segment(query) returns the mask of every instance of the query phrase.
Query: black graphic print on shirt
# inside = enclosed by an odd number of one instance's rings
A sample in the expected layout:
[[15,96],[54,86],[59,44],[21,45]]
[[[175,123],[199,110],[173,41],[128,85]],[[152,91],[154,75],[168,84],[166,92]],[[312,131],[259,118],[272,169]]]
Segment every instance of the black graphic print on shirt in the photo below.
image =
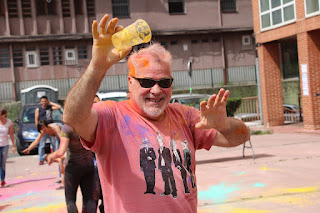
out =
[[[146,138],[142,139],[140,151],[140,170],[144,173],[144,177],[146,182],[146,190],[143,194],[151,194],[156,195],[156,192],[154,191],[155,185],[155,175],[156,169],[158,166],[158,171],[160,171],[164,185],[164,191],[159,195],[163,196],[170,195],[174,198],[178,197],[175,179],[173,169],[176,169],[180,171],[181,177],[184,187],[184,193],[190,193],[190,189],[188,185],[188,176],[191,183],[191,187],[195,188],[195,184],[194,175],[191,168],[192,156],[187,141],[181,142],[183,149],[182,153],[178,148],[176,143],[172,138],[170,141],[170,148],[166,147],[163,142],[163,138],[157,131],[157,141],[159,145],[159,149],[157,151],[158,155],[158,159],[154,150],[151,146],[150,141]],[[156,166],[155,162],[156,158],[158,161]],[[180,154],[183,153],[183,156]]]

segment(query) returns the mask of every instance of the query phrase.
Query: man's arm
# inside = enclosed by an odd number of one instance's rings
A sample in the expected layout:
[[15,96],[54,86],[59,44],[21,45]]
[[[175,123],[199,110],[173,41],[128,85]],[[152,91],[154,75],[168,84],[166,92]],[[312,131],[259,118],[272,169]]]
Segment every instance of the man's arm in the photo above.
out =
[[36,127],[37,127],[39,120],[39,108],[36,108],[35,113],[35,123]]
[[31,150],[35,148],[40,142],[40,141],[43,136],[42,132],[41,134],[40,132],[37,137],[29,146],[29,147],[22,151],[22,153],[27,154],[29,154]]
[[61,137],[60,141],[60,145],[58,150],[48,155],[47,158],[46,158],[49,165],[53,162],[54,162],[55,159],[58,158],[62,157],[66,152],[70,141],[70,138],[65,137]]
[[248,141],[250,137],[250,133],[248,127],[244,123],[244,122],[235,118],[227,117],[226,109],[226,105],[230,92],[220,88],[218,95],[214,94],[206,101],[202,101],[200,105],[200,122],[196,124],[196,128],[204,129],[208,129],[215,128],[218,132],[215,138],[213,145],[218,146],[228,147],[232,147],[237,146]]
[[58,104],[53,102],[49,101],[49,105],[53,106],[50,108],[53,110],[57,110],[61,108],[61,105]]
[[116,63],[128,55],[132,48],[127,48],[122,50],[118,50],[113,47],[111,40],[113,34],[123,29],[123,26],[116,26],[118,19],[114,18],[109,22],[106,29],[106,25],[109,17],[108,13],[99,21],[99,33],[97,28],[98,24],[96,20],[92,23],[93,46],[92,51],[92,58],[88,67],[75,84],[70,91],[66,99],[63,119],[65,123],[74,128],[77,133],[88,142],[93,142],[95,139],[95,133],[98,120],[98,115],[96,110],[92,109],[92,102],[86,100],[93,100],[97,91],[106,72],[110,66]]

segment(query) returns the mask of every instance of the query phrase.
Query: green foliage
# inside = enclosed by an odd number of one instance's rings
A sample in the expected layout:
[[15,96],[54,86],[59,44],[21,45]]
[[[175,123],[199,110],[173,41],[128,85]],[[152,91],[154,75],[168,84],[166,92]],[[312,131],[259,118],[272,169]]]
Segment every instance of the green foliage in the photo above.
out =
[[0,107],[1,109],[4,108],[7,110],[7,118],[13,121],[15,121],[16,120],[18,116],[22,106],[21,103],[22,102],[12,102],[14,103],[0,104]]
[[227,116],[230,117],[234,117],[234,114],[238,108],[239,108],[241,104],[242,98],[229,98],[227,101],[226,109],[227,111]]

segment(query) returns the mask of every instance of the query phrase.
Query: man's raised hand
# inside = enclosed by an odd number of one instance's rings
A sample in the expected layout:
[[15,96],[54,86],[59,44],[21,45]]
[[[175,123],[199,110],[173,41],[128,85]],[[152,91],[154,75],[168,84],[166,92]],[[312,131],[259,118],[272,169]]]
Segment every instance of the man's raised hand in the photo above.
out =
[[226,108],[227,100],[229,96],[230,93],[227,89],[226,92],[223,88],[219,91],[218,95],[214,94],[207,100],[209,101],[202,101],[200,104],[200,120],[196,125],[195,127],[201,129],[209,129],[213,128],[218,130],[219,131],[223,130],[227,128],[228,128],[227,115]]

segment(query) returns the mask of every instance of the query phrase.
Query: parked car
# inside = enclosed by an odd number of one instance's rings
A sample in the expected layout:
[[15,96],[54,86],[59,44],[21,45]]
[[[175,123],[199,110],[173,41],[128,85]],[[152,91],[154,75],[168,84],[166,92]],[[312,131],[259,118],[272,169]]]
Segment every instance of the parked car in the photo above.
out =
[[[16,146],[17,148],[17,152],[21,155],[23,155],[22,151],[25,149],[35,140],[39,133],[35,124],[35,112],[36,108],[40,106],[40,104],[29,104],[27,105],[23,105],[17,118],[14,123],[15,141]],[[53,122],[58,123],[63,123],[62,119],[63,109],[59,109],[61,110],[56,110],[52,111]],[[46,153],[50,153],[50,143],[48,140],[45,147]],[[32,151],[32,155],[33,154],[37,153],[37,148],[33,150]]]
[[[300,115],[299,106],[295,105],[283,104],[284,119],[285,123],[290,123],[302,121],[303,120],[300,120]],[[236,114],[235,117],[244,121],[249,121],[258,120],[259,118],[258,114],[256,113],[239,113],[241,114]],[[303,118],[303,114],[301,114],[301,119],[304,119]]]
[[111,100],[115,101],[119,101],[126,100],[128,99],[127,92],[121,91],[116,91],[112,92],[98,92],[97,94],[101,102],[102,101]]
[[201,101],[209,98],[211,96],[207,94],[174,94],[176,95],[172,95],[170,102],[171,103],[173,103],[178,102],[178,103],[186,105],[196,107],[194,108],[200,109],[200,103]]

